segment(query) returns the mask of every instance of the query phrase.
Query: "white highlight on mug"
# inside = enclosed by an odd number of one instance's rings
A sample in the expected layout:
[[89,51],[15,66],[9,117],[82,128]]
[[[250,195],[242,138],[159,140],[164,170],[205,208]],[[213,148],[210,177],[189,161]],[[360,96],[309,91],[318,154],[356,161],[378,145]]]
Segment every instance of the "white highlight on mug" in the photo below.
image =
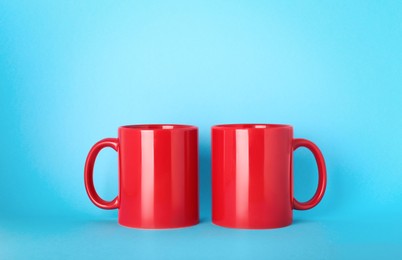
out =
[[141,150],[142,154],[141,161],[142,168],[141,185],[142,192],[141,201],[142,210],[141,213],[143,219],[152,219],[154,215],[154,131],[141,131]]
[[249,139],[248,130],[240,129],[236,129],[236,214],[241,220],[248,219],[248,212],[249,190]]

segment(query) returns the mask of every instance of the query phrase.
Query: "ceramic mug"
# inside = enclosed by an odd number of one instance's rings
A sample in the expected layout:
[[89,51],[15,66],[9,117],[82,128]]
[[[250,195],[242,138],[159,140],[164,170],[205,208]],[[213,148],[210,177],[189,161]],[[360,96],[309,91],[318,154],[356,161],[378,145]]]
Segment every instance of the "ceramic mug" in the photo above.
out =
[[[100,141],[93,146],[88,155],[85,165],[84,177],[86,190],[91,201],[97,206],[103,209],[118,209],[118,222],[123,226],[148,229],[176,228],[194,225],[199,222],[198,195],[198,128],[190,125],[171,125],[155,124],[151,125],[135,125],[123,126],[118,129],[118,138],[107,138]],[[113,201],[106,201],[100,198],[94,187],[93,178],[93,172],[95,160],[100,150],[106,147],[110,147],[117,151],[118,155],[119,175],[119,193]]]
[[[323,156],[316,144],[304,139],[294,139],[292,126],[288,125],[260,124],[231,124],[212,126],[212,220],[214,224],[232,228],[256,229],[277,228],[292,224],[292,209],[307,210],[317,205],[323,197],[326,186],[326,169]],[[315,157],[318,167],[318,186],[314,196],[308,202],[300,202],[293,197],[293,151],[300,147],[307,147]]]

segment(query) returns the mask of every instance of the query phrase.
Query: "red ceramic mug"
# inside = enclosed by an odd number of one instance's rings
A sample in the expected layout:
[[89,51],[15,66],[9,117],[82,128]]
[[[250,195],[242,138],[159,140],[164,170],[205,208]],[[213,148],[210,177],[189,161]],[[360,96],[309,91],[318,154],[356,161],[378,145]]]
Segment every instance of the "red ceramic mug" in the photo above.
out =
[[[198,130],[196,126],[182,125],[141,125],[121,126],[118,131],[118,138],[107,138],[100,141],[93,146],[88,155],[85,166],[84,176],[86,190],[91,201],[97,206],[104,209],[119,209],[118,216],[119,224],[129,227],[151,229],[184,227],[194,225],[199,222],[198,198]],[[118,152],[119,176],[119,194],[113,201],[107,201],[101,199],[94,188],[93,177],[93,171],[95,160],[99,152],[106,147],[110,147]]]
[[[324,159],[318,147],[310,141],[303,139],[293,139],[293,126],[285,125],[263,124],[232,124],[212,126],[212,223],[225,227],[251,229],[279,228],[292,224],[292,209],[304,210],[309,209],[317,205],[323,197],[326,186],[326,169]],[[317,189],[312,199],[306,202],[300,202],[295,199],[293,193],[293,151],[299,147],[306,147],[314,154],[317,163],[319,176]]]

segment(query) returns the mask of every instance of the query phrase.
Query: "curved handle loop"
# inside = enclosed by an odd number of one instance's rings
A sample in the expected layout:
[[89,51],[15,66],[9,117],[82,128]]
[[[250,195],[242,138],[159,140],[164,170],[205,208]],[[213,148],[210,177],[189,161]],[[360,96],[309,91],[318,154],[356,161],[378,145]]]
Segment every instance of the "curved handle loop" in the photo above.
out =
[[85,165],[84,174],[85,187],[88,195],[90,199],[94,204],[100,208],[105,209],[115,209],[119,207],[119,201],[118,196],[111,201],[106,201],[101,198],[97,193],[94,186],[93,177],[93,171],[96,158],[98,154],[102,149],[106,147],[110,147],[117,151],[118,151],[118,138],[105,138],[94,145],[89,152],[86,161]]
[[293,139],[293,151],[300,147],[305,147],[310,150],[313,154],[317,163],[318,169],[318,186],[316,191],[313,197],[309,201],[305,202],[300,202],[293,198],[293,208],[299,210],[307,210],[312,208],[316,206],[321,200],[325,192],[327,179],[325,162],[322,154],[318,147],[310,141],[305,139]]

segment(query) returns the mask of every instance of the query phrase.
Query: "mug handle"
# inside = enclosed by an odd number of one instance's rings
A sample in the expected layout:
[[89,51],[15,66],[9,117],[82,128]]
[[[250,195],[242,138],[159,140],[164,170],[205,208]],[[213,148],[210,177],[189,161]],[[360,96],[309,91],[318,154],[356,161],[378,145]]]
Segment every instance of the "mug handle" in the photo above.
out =
[[84,174],[85,187],[88,195],[91,201],[98,207],[104,209],[115,209],[119,207],[119,199],[117,195],[112,201],[106,201],[101,198],[97,193],[94,186],[93,177],[93,171],[96,158],[98,154],[103,148],[110,147],[117,151],[118,151],[118,138],[105,138],[95,144],[91,149],[88,154],[85,165]]
[[325,192],[327,179],[325,162],[322,154],[318,147],[310,141],[305,139],[293,139],[293,151],[300,147],[304,147],[310,150],[313,154],[315,158],[318,168],[318,186],[314,195],[309,201],[305,202],[300,202],[295,198],[293,198],[293,208],[299,210],[307,210],[312,208],[316,206],[321,200]]

